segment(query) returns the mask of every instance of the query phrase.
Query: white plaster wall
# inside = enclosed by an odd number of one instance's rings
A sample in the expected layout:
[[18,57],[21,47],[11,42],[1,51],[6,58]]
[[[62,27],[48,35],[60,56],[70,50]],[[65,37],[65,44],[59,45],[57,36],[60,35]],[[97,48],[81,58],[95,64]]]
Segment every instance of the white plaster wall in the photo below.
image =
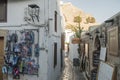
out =
[[[50,20],[49,21],[49,31],[48,38],[49,36],[48,41],[48,45],[49,43],[48,48],[48,67],[49,65],[48,70],[48,80],[58,80],[58,76],[59,78],[61,71],[60,73],[61,67],[60,68],[61,64],[61,58],[60,54],[61,50],[60,52],[61,46],[61,31],[62,33],[61,26],[61,15],[59,10],[59,6],[57,5],[59,5],[59,1],[57,0],[48,0],[49,2],[49,19],[52,19]],[[54,65],[54,42],[58,43],[57,44],[57,64],[55,68],[53,67]],[[54,15],[55,13],[53,12],[57,11],[57,32],[54,31],[55,26],[54,23],[54,19],[55,21]],[[53,1],[55,4],[56,5],[53,5]]]
[[[23,17],[24,19],[24,8],[26,8],[28,4],[31,4],[32,2],[40,5],[40,0],[33,1],[33,0],[17,1],[9,0],[8,5],[8,14],[7,23],[0,23],[0,27],[1,25],[0,29],[14,30],[18,30],[31,29],[38,29],[38,27],[35,27],[30,25],[26,26],[22,26],[18,27],[20,25],[25,23]],[[47,55],[44,50],[40,50],[39,65],[40,65],[39,72],[39,76],[35,75],[26,75],[22,76],[21,74],[20,79],[21,80],[34,80],[32,79],[37,80],[47,80],[48,76],[47,78],[47,66],[48,68],[47,63]],[[44,44],[44,35],[43,35],[44,33],[43,28],[39,28],[39,30],[40,34],[39,32],[40,37],[39,44],[41,47],[45,47]],[[10,77],[9,75],[8,80],[13,80],[11,75]],[[44,18],[44,16],[40,17],[43,18],[41,21],[45,22],[44,21],[45,16]],[[43,9],[44,11],[44,8],[40,9],[42,10]],[[45,13],[40,13],[43,14]],[[38,38],[37,36],[36,39]],[[41,5],[43,5],[42,3]],[[3,24],[3,28],[2,26]],[[8,26],[10,27],[7,27]]]
[[72,44],[72,38],[74,38],[74,33],[70,30],[66,30],[65,33],[66,39],[65,37],[65,42],[69,43],[69,51],[68,55],[69,59],[73,62],[74,57],[75,58],[78,58],[79,57],[78,52],[77,48],[78,50],[78,44]]
[[47,0],[8,0],[7,11],[7,24],[6,22],[4,23],[0,23],[0,26],[3,26],[1,25],[6,26],[11,26],[15,25],[13,26],[18,25],[25,24],[24,17],[24,12],[25,8],[27,8],[29,4],[36,4],[40,6],[40,24],[45,24],[45,20],[46,21],[48,17],[47,18],[48,14],[47,12],[48,10],[48,6],[45,5],[48,5]]
[[[33,29],[39,29],[39,44],[42,49],[43,47],[43,50],[40,50],[40,54],[39,63],[40,66],[39,71],[39,76],[33,75],[21,75],[20,80],[56,80],[57,78],[60,74],[60,64],[61,62],[60,57],[61,39],[61,16],[59,10],[59,1],[55,0],[8,0],[7,17],[7,22],[5,23],[0,23],[0,29],[14,30]],[[40,28],[29,25],[23,26],[19,26],[22,24],[26,24],[26,22],[24,20],[24,10],[28,5],[29,4],[36,4],[40,6],[40,24],[44,24],[48,22],[50,24],[45,28],[49,27],[49,32],[48,34],[47,30],[43,27]],[[53,67],[54,54],[53,51],[53,43],[56,42],[58,43],[57,65],[55,69]],[[54,13],[55,9],[58,13],[58,28],[57,32],[54,32]],[[9,76],[9,80],[12,80],[12,76]],[[49,19],[50,19],[49,22],[48,19]]]
[[70,29],[66,29],[68,30],[65,30],[65,41],[66,43],[70,43],[70,37],[74,35],[74,34]]
[[[61,55],[60,51],[61,53],[60,49],[61,51],[61,31],[62,33],[61,26],[61,15],[58,9],[59,7],[57,5],[53,5],[53,1],[54,3],[58,3],[57,0],[49,0],[49,10],[50,8],[49,13],[49,19],[52,19],[50,20],[49,21],[49,31],[48,38],[49,36],[48,41],[48,45],[49,43],[48,48],[48,67],[49,65],[48,70],[48,80],[58,80],[58,77],[60,76],[61,70],[60,72],[61,68],[61,58],[60,53]],[[57,64],[55,68],[53,67],[54,65],[54,45],[55,41],[57,44]],[[57,32],[54,31],[54,20],[55,20],[54,17],[54,12],[57,11]],[[51,27],[52,25],[53,27]]]
[[72,44],[71,41],[73,37],[73,36],[70,37],[69,50],[69,57],[72,62],[73,62],[74,57],[75,58],[78,58],[79,57],[78,52],[77,48],[78,50],[78,44]]
[[72,62],[73,62],[74,57],[75,58],[78,58],[79,57],[78,52],[77,48],[78,50],[78,45],[76,44],[70,44],[69,57]]
[[[49,79],[47,80],[57,80],[57,77],[61,76],[60,75],[60,71],[61,69],[60,64],[61,66],[60,52],[61,45],[60,42],[60,38],[58,38],[51,36],[51,38],[49,38],[49,42],[48,55],[48,67],[49,65],[48,70],[48,77]],[[54,43],[57,43],[57,64],[55,68],[54,67]]]

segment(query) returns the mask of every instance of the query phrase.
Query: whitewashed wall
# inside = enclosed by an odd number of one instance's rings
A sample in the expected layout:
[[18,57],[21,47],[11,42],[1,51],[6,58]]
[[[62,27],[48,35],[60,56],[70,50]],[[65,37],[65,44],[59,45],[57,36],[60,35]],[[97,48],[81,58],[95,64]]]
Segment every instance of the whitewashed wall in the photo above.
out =
[[69,50],[69,57],[72,62],[73,62],[74,57],[75,58],[78,58],[79,57],[78,52],[77,48],[78,50],[78,44],[72,44],[72,41],[71,43],[73,36],[70,37]]
[[[61,67],[61,52],[60,54],[61,50],[60,52],[61,48],[61,31],[62,33],[61,26],[61,15],[59,9],[59,1],[57,0],[49,0],[49,6],[50,4],[49,9],[50,9],[49,12],[49,19],[53,19],[49,21],[51,27],[49,29],[50,31],[48,37],[49,37],[48,40],[48,45],[49,43],[48,48],[48,53],[49,51],[48,56],[48,67],[49,65],[48,70],[48,80],[58,80],[59,75],[60,77],[61,70],[60,72],[61,68],[60,65]],[[57,64],[55,68],[54,67],[54,62],[53,64],[54,60],[54,45],[55,41],[57,44]],[[53,12],[57,11],[57,22],[58,20],[57,24],[58,28],[57,26],[57,32],[54,31],[54,19],[55,21],[54,16],[55,13]],[[56,3],[54,6],[53,2]],[[53,54],[50,54],[51,53]]]
[[[67,30],[65,31],[66,37],[66,38],[65,42],[68,43],[69,43],[69,51],[68,55],[69,59],[73,62],[74,57],[75,58],[78,58],[79,57],[78,52],[77,48],[78,50],[78,44],[72,44],[72,38],[74,38],[74,34],[71,30]],[[67,52],[67,51],[66,50],[66,52]]]
[[0,26],[3,26],[1,25],[6,26],[4,25],[8,26],[6,25],[10,26],[17,25],[25,24],[24,17],[24,11],[26,7],[28,7],[29,4],[36,4],[40,6],[40,23],[43,24],[44,24],[48,14],[45,12],[45,8],[47,12],[48,8],[47,10],[48,7],[46,5],[48,4],[44,2],[47,0],[8,0],[7,11],[7,23],[0,23]]
[[[61,15],[59,9],[59,0],[58,1],[56,0],[8,0],[8,3],[7,8],[8,6],[7,13],[7,23],[0,23],[0,29],[14,30],[33,29],[38,29],[40,33],[39,34],[39,44],[42,49],[43,47],[43,50],[40,50],[39,65],[40,65],[39,72],[39,76],[33,75],[21,75],[20,80],[57,80],[57,79],[61,72],[60,71],[60,66],[61,60],[60,56],[61,40]],[[28,5],[29,4],[36,4],[40,6],[40,24],[46,26],[47,29],[46,29],[43,27],[42,26],[40,27],[39,28],[31,25],[22,25],[27,23],[24,20],[24,10]],[[57,65],[55,69],[53,67],[54,58],[53,47],[54,42],[56,42],[58,43],[57,50]],[[54,13],[55,9],[58,13],[58,25],[57,34],[54,30]],[[11,75],[10,77],[9,75],[9,80],[13,80]],[[46,25],[46,24],[48,20],[49,25]],[[49,33],[47,30],[49,26]]]

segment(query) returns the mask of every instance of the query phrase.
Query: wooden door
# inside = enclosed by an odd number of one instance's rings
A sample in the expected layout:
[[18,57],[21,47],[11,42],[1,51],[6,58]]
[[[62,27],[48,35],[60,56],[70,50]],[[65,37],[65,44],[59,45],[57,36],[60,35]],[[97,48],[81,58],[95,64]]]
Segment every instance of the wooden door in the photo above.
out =
[[2,67],[4,63],[4,37],[0,37],[0,80],[3,80]]

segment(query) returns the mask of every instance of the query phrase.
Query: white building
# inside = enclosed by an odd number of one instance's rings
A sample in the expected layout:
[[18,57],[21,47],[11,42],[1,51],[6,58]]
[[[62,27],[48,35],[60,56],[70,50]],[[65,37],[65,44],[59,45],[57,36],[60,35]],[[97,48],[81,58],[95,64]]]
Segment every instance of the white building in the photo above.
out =
[[[59,6],[59,0],[1,0],[0,5],[0,11],[1,9],[0,16],[0,45],[4,45],[4,47],[1,47],[0,50],[0,55],[1,53],[0,59],[1,59],[0,62],[3,66],[4,62],[4,61],[3,57],[6,54],[4,50],[6,49],[7,38],[6,37],[8,34],[17,33],[18,37],[18,41],[20,41],[21,31],[30,32],[28,31],[33,31],[34,35],[34,42],[32,45],[32,56],[29,57],[32,59],[34,59],[36,64],[38,63],[39,64],[38,73],[37,75],[34,75],[30,73],[25,73],[24,75],[20,74],[20,80],[59,80],[56,78],[58,78],[61,72],[62,64],[62,56],[61,39],[62,35],[61,22],[61,16]],[[3,76],[1,70],[0,73],[0,79],[5,80],[13,80],[13,74],[11,74],[6,77],[6,74],[3,74]],[[39,57],[35,57],[34,54],[34,46],[37,42],[40,46]],[[3,53],[2,55],[1,52],[3,51]],[[0,66],[1,69],[3,67],[1,66]]]
[[75,58],[79,58],[78,48],[78,44],[74,44],[72,43],[72,39],[75,37],[73,35],[71,36],[70,37],[69,50],[69,56],[68,56],[71,61],[73,62],[74,57]]

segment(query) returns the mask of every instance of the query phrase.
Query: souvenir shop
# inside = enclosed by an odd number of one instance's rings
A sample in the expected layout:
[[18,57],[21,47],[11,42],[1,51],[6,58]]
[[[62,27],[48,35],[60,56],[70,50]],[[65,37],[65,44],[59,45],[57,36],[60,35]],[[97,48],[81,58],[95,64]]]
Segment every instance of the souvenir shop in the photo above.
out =
[[[83,49],[84,47],[83,52],[85,55],[85,60],[81,59],[86,63],[85,66],[85,70],[84,70],[86,75],[88,79],[89,80],[120,80],[120,54],[119,56],[120,52],[120,39],[119,41],[120,37],[120,13],[118,13],[112,17],[104,22],[103,24],[99,25],[94,29],[92,31],[92,29],[88,32],[82,36],[86,38],[82,38],[83,42],[82,44],[84,44]],[[84,45],[88,44],[88,46],[87,47]],[[87,59],[86,55],[87,56],[89,57]],[[88,65],[87,63],[88,61]],[[87,52],[87,55],[86,54]]]
[[39,42],[39,33],[38,29],[25,29],[23,30],[11,30],[7,31],[7,33],[5,37],[6,38],[5,45],[6,43],[4,50],[5,54],[4,55],[4,62],[2,67],[2,71],[3,75],[9,75],[14,79],[19,79],[22,77],[19,75],[34,75],[38,76],[39,70],[39,57],[40,53],[39,52],[40,50],[38,42]]

